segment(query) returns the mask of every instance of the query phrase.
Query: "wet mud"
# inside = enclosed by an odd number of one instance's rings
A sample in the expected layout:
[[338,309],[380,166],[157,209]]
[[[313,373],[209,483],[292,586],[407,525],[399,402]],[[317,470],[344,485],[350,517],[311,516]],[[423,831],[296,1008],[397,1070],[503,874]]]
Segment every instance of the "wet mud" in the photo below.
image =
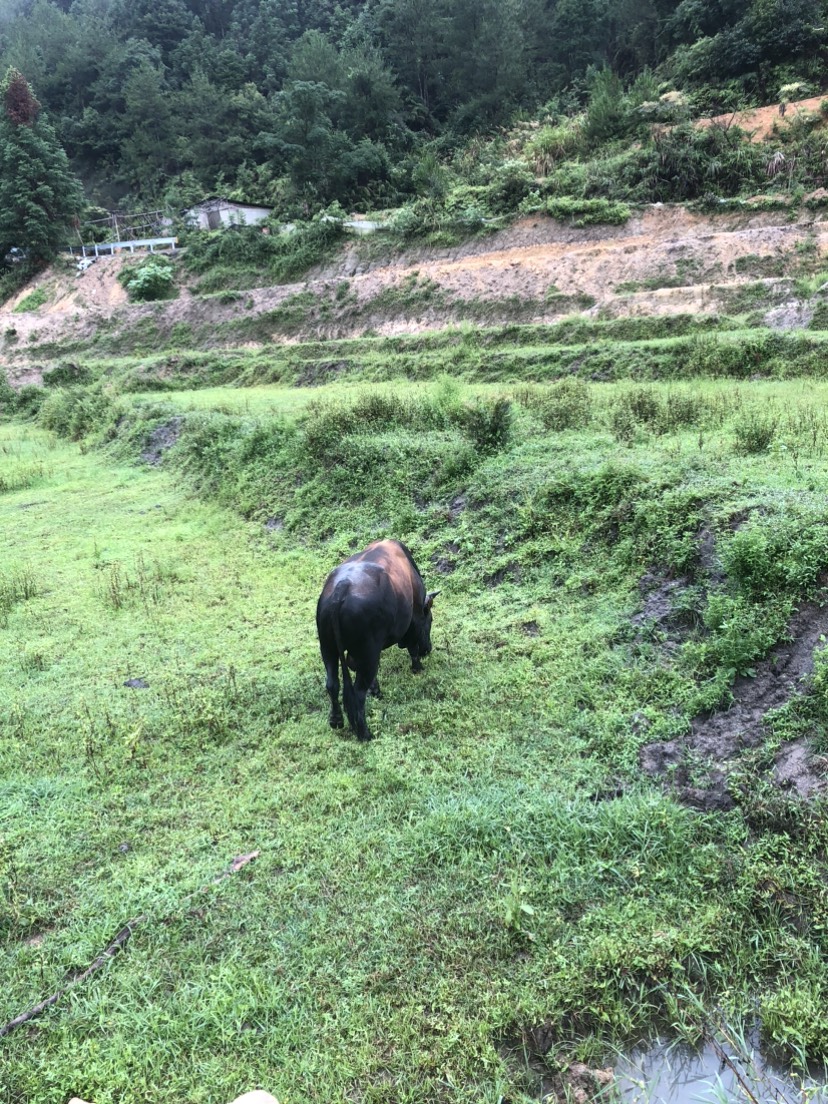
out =
[[[732,703],[727,709],[699,715],[691,721],[690,731],[683,738],[644,745],[639,752],[640,766],[645,774],[665,780],[687,804],[706,810],[729,809],[735,804],[728,782],[729,773],[743,751],[757,747],[765,737],[768,714],[784,705],[794,697],[808,692],[808,680],[814,669],[814,654],[828,637],[828,604],[803,602],[787,626],[786,639],[775,646],[766,658],[756,663],[753,677],[739,676],[732,687]],[[802,739],[781,746],[776,755],[771,777],[777,786],[809,799],[825,791],[828,774],[825,757],[813,754]]]
[[150,433],[144,449],[141,453],[141,461],[156,466],[160,464],[166,451],[176,443],[180,436],[184,421],[183,416],[175,416],[168,421],[158,426]]
[[612,1098],[615,1078],[613,1068],[593,1068],[581,1062],[573,1063],[563,1069],[555,1069],[547,1065],[546,1058],[557,1042],[557,1030],[553,1025],[544,1023],[524,1030],[518,1034],[501,1039],[498,1051],[508,1067],[523,1081],[529,1093],[541,1101],[566,1101],[572,1104],[587,1104],[592,1101]]

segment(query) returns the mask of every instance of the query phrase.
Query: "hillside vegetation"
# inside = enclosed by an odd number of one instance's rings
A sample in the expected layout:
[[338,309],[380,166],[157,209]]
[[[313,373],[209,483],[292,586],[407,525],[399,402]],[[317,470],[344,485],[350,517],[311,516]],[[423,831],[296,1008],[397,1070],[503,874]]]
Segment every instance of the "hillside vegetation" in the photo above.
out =
[[[12,0],[0,19],[0,72],[14,66],[35,91],[92,203],[128,211],[166,204],[174,210],[214,192],[276,206],[280,217],[304,217],[331,202],[377,209],[414,200],[429,207],[451,189],[454,211],[472,214],[482,207],[509,209],[523,186],[524,158],[498,128],[529,117],[543,121],[530,144],[529,159],[544,177],[553,163],[594,160],[597,166],[552,177],[554,195],[602,195],[615,190],[638,199],[686,198],[700,189],[724,195],[765,173],[732,133],[717,127],[699,136],[683,131],[652,136],[652,123],[675,123],[757,104],[791,102],[821,91],[828,34],[825,4],[791,0],[623,4],[614,0],[512,0],[508,3],[461,0],[309,0],[300,4],[261,4],[256,0],[145,0],[108,0],[92,5],[64,0]],[[796,157],[795,178],[825,175],[817,148],[803,147]]]

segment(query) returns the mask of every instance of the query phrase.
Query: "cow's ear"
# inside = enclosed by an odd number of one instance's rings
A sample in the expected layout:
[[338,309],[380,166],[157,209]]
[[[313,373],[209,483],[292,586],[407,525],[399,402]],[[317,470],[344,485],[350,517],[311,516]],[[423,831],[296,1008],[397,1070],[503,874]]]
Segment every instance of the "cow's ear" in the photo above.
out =
[[425,599],[424,606],[424,611],[427,612],[431,609],[434,599],[441,591],[435,591],[433,592],[428,592]]

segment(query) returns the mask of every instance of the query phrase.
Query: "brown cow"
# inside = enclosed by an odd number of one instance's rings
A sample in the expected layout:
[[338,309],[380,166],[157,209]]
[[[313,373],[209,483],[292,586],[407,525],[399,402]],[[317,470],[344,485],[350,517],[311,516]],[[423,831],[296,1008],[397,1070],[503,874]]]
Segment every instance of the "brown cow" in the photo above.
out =
[[[420,658],[431,653],[432,603],[438,592],[427,593],[419,571],[407,547],[399,541],[388,539],[374,542],[361,552],[347,559],[328,575],[318,602],[316,618],[321,653],[326,671],[326,689],[331,701],[329,724],[340,729],[344,723],[339,701],[339,668],[342,672],[344,706],[350,726],[360,740],[372,739],[365,717],[365,701],[368,693],[379,696],[377,677],[381,652],[395,644],[409,652],[414,673],[422,670]],[[349,668],[355,671],[354,683]]]

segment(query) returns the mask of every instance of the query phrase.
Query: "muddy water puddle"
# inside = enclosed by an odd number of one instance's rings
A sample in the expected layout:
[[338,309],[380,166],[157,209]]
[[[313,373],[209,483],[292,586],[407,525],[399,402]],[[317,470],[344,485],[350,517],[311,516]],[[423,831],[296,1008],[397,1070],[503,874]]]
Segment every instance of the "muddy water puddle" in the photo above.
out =
[[792,1104],[806,1101],[816,1104],[828,1104],[828,1070],[822,1067],[816,1068],[803,1078],[795,1076],[783,1066],[775,1064],[755,1047],[748,1056],[719,1050],[710,1044],[699,1050],[658,1039],[654,1043],[618,1057],[614,1063],[614,1082],[602,1096],[603,1101],[627,1104],[734,1104],[739,1100],[751,1104]]

